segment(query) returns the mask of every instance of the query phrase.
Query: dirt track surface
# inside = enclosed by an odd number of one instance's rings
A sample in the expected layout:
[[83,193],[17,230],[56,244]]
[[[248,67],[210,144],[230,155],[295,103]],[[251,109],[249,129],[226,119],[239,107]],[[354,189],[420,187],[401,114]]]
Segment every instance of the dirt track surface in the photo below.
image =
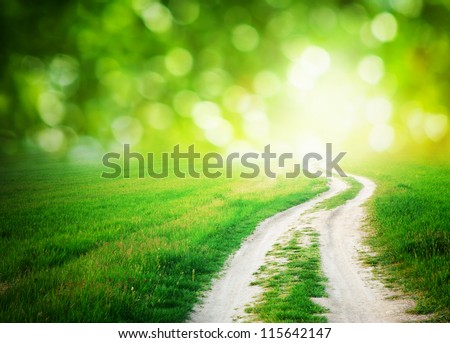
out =
[[320,247],[322,268],[328,280],[327,287],[328,298],[312,299],[330,310],[326,315],[330,322],[407,322],[421,319],[416,316],[405,314],[405,311],[413,306],[413,302],[389,290],[373,276],[372,270],[361,262],[361,253],[370,253],[362,243],[364,236],[362,226],[365,216],[364,203],[374,192],[375,184],[366,178],[352,176],[364,186],[357,196],[334,210],[313,210],[319,203],[345,190],[347,186],[343,181],[337,178],[332,178],[329,183],[330,189],[311,200],[270,217],[260,224],[241,246],[239,250],[228,259],[223,270],[213,283],[211,289],[206,292],[191,314],[189,322],[212,322],[219,323],[248,321],[249,317],[245,314],[245,308],[259,297],[264,290],[259,287],[250,285],[255,279],[254,273],[266,262],[266,255],[278,241],[282,241],[294,230],[307,226],[315,228],[320,234]]
[[373,253],[362,242],[366,234],[362,229],[364,219],[366,215],[362,205],[368,200],[375,190],[375,184],[366,178],[358,176],[352,176],[364,186],[356,197],[345,204],[331,211],[319,213],[313,223],[320,233],[320,248],[323,270],[328,279],[327,290],[328,298],[316,299],[316,302],[329,309],[328,318],[330,322],[356,323],[409,322],[425,319],[419,316],[409,314],[405,312],[414,306],[414,302],[399,293],[386,288],[373,274],[373,270],[361,261],[362,256]]

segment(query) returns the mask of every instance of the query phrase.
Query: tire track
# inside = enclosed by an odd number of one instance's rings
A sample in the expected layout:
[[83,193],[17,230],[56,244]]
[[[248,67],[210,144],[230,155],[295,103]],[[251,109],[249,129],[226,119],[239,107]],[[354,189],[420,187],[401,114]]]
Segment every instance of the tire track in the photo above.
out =
[[332,210],[323,210],[316,208],[319,203],[341,193],[347,188],[347,184],[338,178],[331,178],[329,182],[330,189],[309,201],[279,213],[263,221],[245,241],[237,252],[230,256],[218,278],[213,281],[211,289],[206,292],[194,309],[188,321],[204,323],[208,322],[221,323],[244,321],[248,318],[244,310],[265,291],[259,287],[251,285],[259,268],[267,262],[266,256],[276,242],[286,242],[286,236],[290,234],[290,230],[301,230],[305,225],[312,227],[320,233],[320,248],[322,269],[328,281],[326,286],[328,298],[312,299],[330,311],[326,315],[330,322],[367,322],[407,322],[423,320],[423,316],[406,314],[407,310],[414,306],[414,302],[399,293],[389,290],[379,281],[374,278],[373,270],[361,263],[361,253],[371,253],[363,243],[364,235],[362,227],[366,214],[363,205],[372,195],[375,189],[375,183],[363,177],[351,176],[364,186],[357,196],[344,204]]
[[263,221],[243,243],[238,251],[229,258],[218,278],[214,281],[210,290],[206,292],[199,304],[196,305],[190,317],[189,322],[199,322],[204,323],[209,322],[222,323],[238,321],[245,316],[245,306],[262,292],[260,288],[249,285],[254,279],[254,274],[264,262],[266,255],[277,241],[283,235],[297,223],[299,217],[322,201],[338,194],[346,188],[346,184],[341,180],[333,178],[329,184],[329,190],[306,202],[279,213]]

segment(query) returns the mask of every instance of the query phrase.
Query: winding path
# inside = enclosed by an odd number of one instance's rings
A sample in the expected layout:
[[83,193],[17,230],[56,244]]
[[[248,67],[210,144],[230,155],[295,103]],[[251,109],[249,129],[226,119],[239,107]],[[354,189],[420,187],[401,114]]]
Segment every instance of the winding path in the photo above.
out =
[[338,178],[331,178],[329,182],[330,189],[309,201],[279,213],[261,223],[244,242],[238,251],[229,258],[223,270],[197,305],[189,318],[190,322],[211,322],[220,323],[246,321],[245,308],[263,292],[261,288],[250,285],[255,279],[254,273],[266,262],[266,254],[271,250],[273,245],[292,230],[307,225],[316,229],[320,234],[320,249],[322,261],[322,268],[328,280],[327,288],[328,298],[313,299],[318,303],[329,309],[327,316],[330,322],[394,322],[413,321],[412,316],[405,315],[405,310],[413,305],[410,301],[400,299],[392,300],[394,294],[373,278],[372,272],[368,267],[361,264],[359,254],[365,248],[362,244],[363,234],[361,227],[365,214],[362,205],[373,193],[376,185],[365,177],[352,176],[364,186],[357,196],[336,209],[327,211],[314,209],[317,204],[340,193],[347,188],[347,184]]

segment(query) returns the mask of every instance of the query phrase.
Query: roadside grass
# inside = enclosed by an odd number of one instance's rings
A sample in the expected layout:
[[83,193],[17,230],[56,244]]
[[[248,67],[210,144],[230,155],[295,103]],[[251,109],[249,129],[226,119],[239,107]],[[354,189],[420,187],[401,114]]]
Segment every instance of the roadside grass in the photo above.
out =
[[[300,231],[294,231],[291,238],[286,244],[282,243],[276,244],[273,250],[268,254],[269,262],[261,267],[257,274],[257,280],[252,284],[260,286],[264,289],[263,295],[257,302],[246,309],[247,313],[251,314],[252,318],[257,321],[270,322],[327,322],[326,316],[320,315],[328,311],[312,301],[311,298],[326,297],[325,285],[326,279],[320,267],[320,255],[318,239],[319,234],[312,228],[304,228]],[[318,210],[330,210],[345,204],[347,200],[353,199],[362,188],[361,184],[352,177],[347,177],[341,179],[348,184],[348,188],[342,192],[321,202],[308,212],[312,213]]]
[[326,296],[325,285],[326,279],[321,272],[318,234],[314,229],[311,228],[293,232],[292,237],[286,244],[276,244],[268,256],[273,260],[261,267],[257,274],[257,279],[253,284],[263,287],[264,291],[261,298],[257,302],[246,309],[255,321],[283,323],[308,322],[327,322],[326,317],[319,315],[327,312],[324,308],[313,302],[310,298]]
[[338,207],[344,204],[348,201],[356,197],[359,192],[362,188],[362,184],[352,177],[346,177],[340,179],[344,180],[349,187],[340,193],[319,203],[312,211],[315,211],[319,209],[330,210]]
[[308,200],[327,189],[326,180],[305,178],[268,180],[262,177],[255,179],[199,179],[170,177],[166,179],[101,179],[102,167],[97,165],[76,165],[33,159],[32,164],[12,163],[0,168],[0,322],[181,322],[185,320],[199,296],[229,256],[263,219],[294,205]]
[[417,305],[414,312],[421,314],[432,314],[430,322],[450,322],[450,165],[449,161],[428,160],[408,161],[386,157],[383,159],[373,160],[351,166],[355,172],[373,179],[378,184],[374,195],[368,203],[370,225],[374,231],[368,241],[377,253],[376,257],[371,257],[368,262],[374,265],[383,266],[387,279],[407,292],[417,296]]

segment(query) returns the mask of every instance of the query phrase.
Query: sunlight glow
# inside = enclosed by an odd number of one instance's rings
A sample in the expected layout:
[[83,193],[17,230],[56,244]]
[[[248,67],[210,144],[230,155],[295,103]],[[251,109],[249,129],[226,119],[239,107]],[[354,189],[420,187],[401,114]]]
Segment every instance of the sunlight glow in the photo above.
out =
[[224,90],[228,84],[229,80],[229,76],[223,69],[217,68],[206,70],[199,74],[195,82],[195,87],[199,94],[206,98],[212,98],[220,95]]
[[446,134],[448,129],[448,117],[443,114],[431,114],[427,116],[426,115],[424,128],[426,134],[431,141],[437,142],[441,140]]
[[268,30],[274,35],[278,37],[284,37],[290,34],[295,28],[295,19],[293,15],[289,12],[282,12],[276,15],[270,19],[267,26]]
[[166,55],[165,60],[165,65],[170,73],[176,76],[183,76],[190,72],[193,64],[193,60],[191,54],[187,50],[180,48],[174,48]]
[[271,97],[279,92],[281,87],[281,83],[279,79],[275,73],[268,71],[262,71],[255,75],[253,82],[253,85],[256,92],[261,95],[267,97]]
[[139,94],[145,98],[152,100],[157,100],[164,91],[166,87],[166,82],[164,78],[161,74],[154,72],[150,71],[142,74],[138,80],[137,87]]
[[[8,50],[4,86],[0,91],[0,119],[5,127],[0,134],[0,152],[41,151],[64,155],[83,143],[77,138],[89,136],[105,149],[127,143],[136,145],[136,149],[167,149],[173,144],[198,143],[199,148],[226,151],[236,140],[257,147],[276,142],[280,146],[296,147],[300,139],[308,147],[330,142],[349,151],[367,152],[384,151],[397,152],[419,150],[450,150],[448,100],[450,85],[442,76],[449,75],[449,38],[441,29],[447,23],[442,15],[450,6],[443,0],[426,1],[422,0],[348,1],[318,1],[310,6],[304,2],[291,0],[269,0],[246,2],[213,1],[207,5],[198,0],[110,0],[91,7],[77,6],[72,18],[65,15],[50,23],[46,17],[36,17],[36,26],[47,32],[31,51],[21,49],[23,37],[16,29],[10,32],[10,44],[23,53],[14,53],[12,48]],[[10,4],[5,12],[7,23],[14,23],[29,11]],[[35,33],[31,26],[23,29],[31,36]],[[53,49],[57,43],[63,43],[62,49]],[[31,6],[29,10],[37,10],[39,6]]]
[[392,8],[398,12],[408,17],[414,17],[412,18],[419,16],[421,12],[423,4],[423,0],[389,0],[389,2]]
[[150,3],[149,6],[142,10],[141,14],[142,20],[143,18],[144,23],[148,29],[156,33],[164,33],[170,30],[172,26],[172,16],[169,10],[163,5],[158,2]]
[[221,147],[229,144],[233,137],[233,128],[231,124],[227,120],[220,118],[219,122],[218,122],[217,126],[211,128],[205,131],[205,136],[208,141],[217,146]]
[[366,116],[369,122],[375,125],[378,124],[383,124],[389,121],[393,110],[391,102],[387,98],[383,97],[378,97],[372,99],[367,102],[366,112]]
[[288,73],[288,79],[290,83],[300,90],[311,90],[315,85],[317,78],[321,75],[327,72],[330,67],[330,56],[326,50],[316,46],[310,46],[305,49],[300,57],[293,64]]
[[397,22],[394,16],[389,13],[385,12],[376,16],[373,20],[371,24],[371,29],[374,36],[380,41],[385,42],[392,41],[396,37],[397,31]]
[[384,74],[384,65],[383,60],[379,57],[374,55],[370,55],[362,59],[358,65],[358,74],[362,80],[369,84],[376,84],[380,81]]
[[318,134],[310,132],[303,132],[296,142],[295,150],[298,154],[303,155],[312,152],[323,154],[325,146],[325,142],[323,140]]
[[154,103],[148,104],[145,108],[145,115],[147,123],[154,128],[158,130],[164,130],[170,127],[174,119],[174,113],[170,107],[162,103]]
[[65,136],[63,132],[59,129],[55,128],[47,128],[42,130],[37,133],[37,141],[39,145],[44,151],[49,152],[56,152],[60,150],[63,146],[65,142]]
[[302,54],[299,61],[302,68],[306,71],[312,75],[317,76],[325,73],[329,69],[330,65],[330,57],[328,53],[325,49],[315,46],[308,46]]
[[221,124],[221,112],[220,107],[216,104],[212,102],[207,101],[203,101],[196,104],[193,109],[192,116],[194,121],[197,126],[205,130],[209,130],[215,128]]
[[64,103],[62,99],[62,94],[55,92],[45,92],[40,95],[38,101],[38,111],[43,121],[50,126],[54,126],[62,122],[65,115],[65,107]]
[[72,57],[67,55],[58,54],[52,61],[50,65],[50,78],[54,83],[63,87],[68,86],[75,82],[79,76],[79,64],[77,60]]
[[245,24],[241,24],[234,29],[232,33],[232,42],[236,49],[243,52],[248,52],[254,50],[257,46],[259,42],[259,35],[257,31],[251,26]]
[[407,121],[407,125],[410,131],[412,137],[416,142],[420,144],[425,142],[427,138],[424,129],[425,116],[424,115],[420,110],[416,109],[409,116]]
[[372,149],[378,152],[384,151],[390,148],[394,141],[394,130],[391,126],[383,124],[378,124],[380,125],[375,125],[370,133],[369,138],[369,142]]
[[114,136],[119,143],[124,144],[135,144],[139,143],[142,137],[144,131],[140,121],[137,119],[130,116],[120,116],[114,120],[111,126]]
[[194,107],[200,100],[199,96],[195,92],[187,90],[183,90],[175,94],[173,100],[173,104],[174,108],[179,115],[186,117],[190,117]]
[[240,105],[243,100],[247,95],[248,93],[246,89],[240,86],[234,85],[233,85],[228,88],[225,91],[222,97],[222,102],[224,106],[228,111],[236,113],[240,111]]
[[256,110],[245,112],[244,117],[244,123],[243,125],[244,131],[249,138],[257,140],[268,136],[270,126],[267,117],[266,113]]

